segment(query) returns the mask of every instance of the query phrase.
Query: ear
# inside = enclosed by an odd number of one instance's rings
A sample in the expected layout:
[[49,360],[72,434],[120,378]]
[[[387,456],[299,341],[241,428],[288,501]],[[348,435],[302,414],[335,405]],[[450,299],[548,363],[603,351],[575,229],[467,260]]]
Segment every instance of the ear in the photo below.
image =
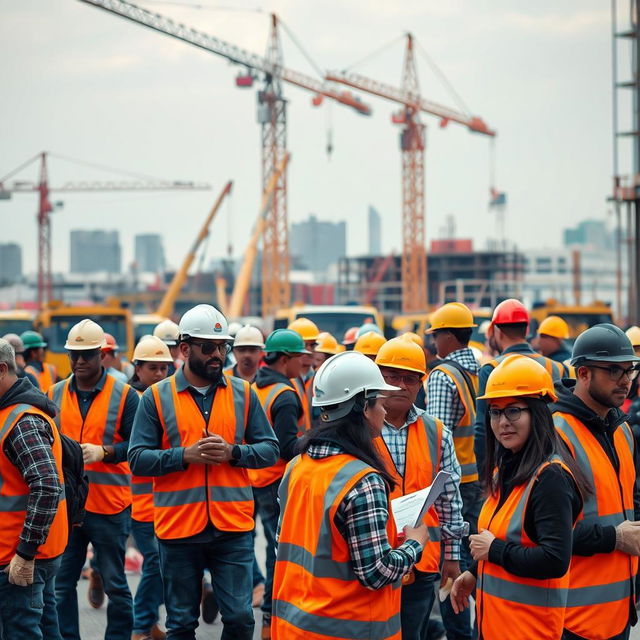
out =
[[186,359],[188,357],[189,351],[189,347],[188,343],[185,342],[181,342],[178,344],[178,348],[181,355],[182,356]]

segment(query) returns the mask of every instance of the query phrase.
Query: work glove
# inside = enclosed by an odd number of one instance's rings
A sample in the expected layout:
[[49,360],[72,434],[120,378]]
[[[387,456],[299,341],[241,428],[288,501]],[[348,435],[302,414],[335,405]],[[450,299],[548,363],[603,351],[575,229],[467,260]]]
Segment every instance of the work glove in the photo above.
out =
[[624,553],[634,556],[640,556],[640,521],[630,521],[626,520],[616,527],[616,542],[615,549]]
[[34,578],[34,572],[35,560],[26,560],[15,553],[9,564],[3,571],[8,574],[8,579],[11,584],[24,587],[33,584]]
[[99,445],[88,443],[82,443],[81,445],[83,456],[83,460],[85,464],[88,464],[102,461],[105,455],[103,447]]

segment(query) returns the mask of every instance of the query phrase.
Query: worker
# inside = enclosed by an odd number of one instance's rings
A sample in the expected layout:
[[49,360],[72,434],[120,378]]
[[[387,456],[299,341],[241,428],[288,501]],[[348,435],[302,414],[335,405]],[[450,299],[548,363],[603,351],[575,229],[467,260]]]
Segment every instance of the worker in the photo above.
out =
[[395,479],[386,469],[373,442],[382,429],[385,411],[380,395],[397,389],[385,382],[374,362],[358,353],[345,352],[335,355],[322,365],[314,379],[314,404],[323,410],[319,429],[304,435],[301,444],[302,453],[289,463],[279,491],[282,512],[274,580],[274,608],[272,622],[272,637],[276,640],[305,640],[309,638],[326,638],[390,640],[400,638],[400,580],[407,575],[419,556],[427,539],[426,525],[404,528],[404,542],[398,547],[394,521],[389,516],[389,490],[394,487]]
[[[474,427],[479,365],[469,346],[473,328],[477,326],[470,309],[461,303],[453,302],[442,306],[433,313],[429,330],[441,361],[430,371],[426,383],[426,413],[438,419],[451,430],[456,455],[461,468],[460,491],[462,502],[462,517],[469,525],[470,535],[478,532],[477,523],[482,501],[482,490],[479,483],[474,448]],[[473,638],[470,615],[468,610],[455,615],[447,598],[441,605],[443,623],[449,637],[462,640]],[[461,570],[465,571],[471,564],[468,537],[461,544]]]
[[264,469],[250,470],[249,475],[252,483],[256,508],[256,513],[260,516],[266,541],[266,578],[264,595],[262,605],[262,629],[261,638],[266,639],[271,638],[271,617],[273,574],[275,562],[276,532],[279,515],[278,488],[287,462],[295,456],[298,437],[298,422],[303,414],[302,403],[291,380],[297,379],[300,375],[303,356],[308,354],[301,336],[297,332],[286,329],[277,329],[267,337],[265,351],[266,366],[259,370],[253,387],[271,424],[278,439],[280,456],[276,464]]
[[333,355],[342,352],[342,350],[335,337],[327,332],[321,332],[318,337],[317,343],[313,357],[313,364],[314,370],[317,370],[322,364],[326,360]]
[[43,337],[40,333],[30,330],[22,333],[20,337],[24,347],[23,357],[25,362],[25,371],[38,379],[38,386],[42,392],[46,392],[58,379],[57,372],[54,366],[45,362],[47,344]]
[[[527,308],[517,299],[507,299],[498,304],[494,310],[491,322],[487,332],[488,339],[501,354],[481,367],[478,376],[478,396],[484,395],[486,382],[492,370],[508,355],[518,353],[534,359],[547,369],[555,383],[561,382],[563,375],[562,365],[535,352],[526,340],[530,317]],[[485,452],[485,418],[487,403],[479,398],[476,403],[476,419],[474,427],[474,443],[476,459],[481,482],[485,480],[484,475],[486,468],[484,464]]]
[[254,502],[247,470],[275,464],[278,454],[277,440],[255,393],[245,380],[223,374],[223,362],[232,345],[226,317],[213,306],[201,304],[187,311],[180,320],[180,353],[185,364],[174,374],[144,391],[134,425],[128,459],[134,474],[153,477],[154,507],[154,528],[159,544],[168,637],[194,638],[199,616],[204,568],[209,568],[224,627],[221,638],[249,639],[253,637],[252,585]]
[[552,315],[545,318],[540,324],[537,331],[535,342],[535,349],[544,356],[562,364],[567,369],[565,364],[571,357],[571,351],[568,349],[565,341],[570,339],[569,328],[565,320],[559,316]]
[[[415,400],[426,373],[426,363],[423,350],[409,338],[401,336],[390,340],[381,347],[375,360],[386,383],[399,388],[388,394],[384,401],[386,416],[382,430],[382,437],[375,440],[376,446],[395,485],[389,496],[395,498],[430,486],[441,469],[451,474],[442,493],[425,517],[425,522],[429,528],[430,538],[407,584],[402,587],[402,640],[421,640],[425,635],[434,598],[434,588],[440,571],[442,586],[459,576],[460,540],[467,532],[462,516],[462,501],[460,495],[460,466],[457,460],[450,430],[438,419],[430,416],[415,406]],[[441,564],[441,539],[444,557]]]
[[359,327],[351,327],[345,331],[342,341],[342,345],[344,346],[346,351],[354,350],[354,347],[357,340],[357,335]]
[[[634,434],[637,423],[639,432],[635,439],[640,440],[640,387],[637,379],[631,383],[632,385],[626,401],[622,408],[625,412],[630,414],[631,418],[630,423],[634,429]],[[629,339],[634,349],[635,355],[640,356],[640,327],[632,326],[626,330],[625,334]]]
[[128,377],[120,370],[119,353],[120,348],[115,339],[111,334],[105,332],[105,341],[102,350],[103,356],[102,363],[108,374],[122,382],[128,382]]
[[508,355],[489,375],[484,396],[489,405],[487,413],[487,464],[495,471],[489,481],[487,495],[479,519],[479,532],[469,537],[474,564],[457,579],[452,589],[451,600],[455,612],[467,608],[470,593],[476,588],[478,636],[487,640],[516,637],[520,640],[558,640],[562,637],[572,549],[572,531],[582,508],[583,498],[591,488],[555,429],[548,402],[557,399],[550,374],[537,362],[522,355]]
[[288,329],[295,331],[302,337],[307,353],[302,356],[301,361],[301,372],[299,376],[292,380],[299,395],[302,403],[304,414],[300,421],[299,426],[301,430],[309,430],[313,424],[317,422],[319,415],[319,411],[314,412],[312,404],[312,399],[313,377],[314,373],[313,366],[313,356],[317,343],[318,338],[320,333],[317,326],[311,320],[302,317],[295,320],[289,324]]
[[369,331],[358,337],[353,348],[354,351],[361,353],[374,361],[381,346],[386,343],[386,339],[375,331]]
[[242,378],[250,383],[254,382],[263,354],[264,344],[262,332],[257,328],[246,324],[237,331],[233,343],[233,354],[237,363],[229,368],[225,369],[225,374],[231,375]]
[[7,640],[27,638],[59,640],[60,636],[54,594],[54,583],[68,536],[67,508],[63,490],[62,449],[59,433],[53,421],[57,408],[26,379],[17,377],[13,347],[4,339],[0,339],[0,480],[0,509],[2,513],[0,544],[0,635]]
[[161,339],[168,347],[171,355],[173,359],[173,363],[169,367],[168,375],[170,376],[174,374],[176,370],[183,364],[181,359],[178,345],[179,331],[178,325],[170,319],[167,319],[157,324],[153,331],[153,335]]
[[27,378],[35,388],[39,388],[39,382],[37,377],[25,370],[26,363],[24,359],[24,345],[20,337],[14,333],[8,333],[3,336],[3,339],[7,341],[12,347],[14,351],[16,366],[16,374],[18,378]]
[[56,421],[62,433],[80,443],[90,485],[83,524],[72,529],[56,581],[56,597],[61,635],[66,640],[80,638],[76,587],[86,557],[88,544],[92,544],[98,569],[108,598],[106,638],[129,640],[132,632],[132,599],[124,569],[126,545],[130,529],[131,495],[130,474],[126,459],[131,429],[138,404],[138,396],[131,387],[108,374],[102,363],[105,335],[103,329],[90,319],[84,319],[71,328],[64,346],[69,355],[73,375],[49,388],[48,394],[59,409]]
[[599,323],[580,334],[573,345],[571,364],[575,367],[577,377],[573,391],[558,387],[560,394],[554,409],[554,421],[557,429],[594,487],[594,492],[586,498],[582,516],[576,525],[574,533],[564,637],[570,640],[585,638],[592,640],[628,638],[630,626],[637,621],[633,584],[640,553],[640,500],[636,479],[638,456],[631,431],[620,408],[639,370],[640,356],[636,355],[629,339],[617,326]]

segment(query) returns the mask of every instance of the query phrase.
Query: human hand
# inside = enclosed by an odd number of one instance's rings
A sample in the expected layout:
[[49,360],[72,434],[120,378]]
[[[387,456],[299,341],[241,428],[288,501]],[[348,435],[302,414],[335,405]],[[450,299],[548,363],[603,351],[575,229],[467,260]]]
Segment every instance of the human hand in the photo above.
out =
[[425,524],[421,523],[418,527],[411,527],[407,524],[403,529],[404,540],[414,540],[420,543],[423,548],[428,540],[428,530]]
[[3,571],[8,574],[8,581],[12,584],[24,587],[33,584],[34,578],[34,572],[35,560],[26,560],[15,553],[9,564]]
[[99,445],[88,443],[81,443],[81,447],[83,455],[83,460],[86,465],[91,463],[103,461],[105,455],[103,447]]
[[455,581],[461,573],[459,563],[459,561],[455,560],[444,560],[442,566],[440,588],[444,587],[448,579]]
[[229,444],[221,435],[214,434],[201,439],[198,444],[198,447],[202,461],[208,464],[217,465],[229,461],[232,457],[232,453],[233,445]]
[[475,561],[484,561],[488,560],[488,555],[490,547],[495,537],[491,532],[486,529],[479,533],[469,536],[469,543],[471,555]]
[[450,598],[453,610],[456,614],[460,613],[469,606],[469,597],[476,585],[476,577],[468,571],[464,571],[454,582],[450,594]]
[[624,553],[635,556],[640,556],[640,521],[632,521],[626,520],[616,527],[616,542],[615,549]]

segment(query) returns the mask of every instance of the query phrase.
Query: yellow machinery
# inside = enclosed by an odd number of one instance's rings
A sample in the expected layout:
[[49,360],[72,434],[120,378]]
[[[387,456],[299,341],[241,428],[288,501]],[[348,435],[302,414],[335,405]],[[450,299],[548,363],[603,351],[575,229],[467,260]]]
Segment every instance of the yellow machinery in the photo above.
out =
[[549,315],[559,316],[565,320],[569,326],[570,341],[573,341],[580,333],[593,326],[600,323],[614,323],[611,307],[603,302],[595,301],[589,305],[571,305],[561,304],[551,298],[542,305],[534,307],[530,312],[531,320],[530,333],[535,334],[540,323]]
[[14,333],[20,335],[22,332],[33,329],[35,314],[31,311],[19,309],[14,309],[10,310],[4,310],[0,311],[0,337],[8,333]]
[[166,317],[153,313],[151,314],[134,314],[132,318],[134,330],[134,341],[136,345],[142,336],[153,334],[153,331],[157,325],[167,319]]

